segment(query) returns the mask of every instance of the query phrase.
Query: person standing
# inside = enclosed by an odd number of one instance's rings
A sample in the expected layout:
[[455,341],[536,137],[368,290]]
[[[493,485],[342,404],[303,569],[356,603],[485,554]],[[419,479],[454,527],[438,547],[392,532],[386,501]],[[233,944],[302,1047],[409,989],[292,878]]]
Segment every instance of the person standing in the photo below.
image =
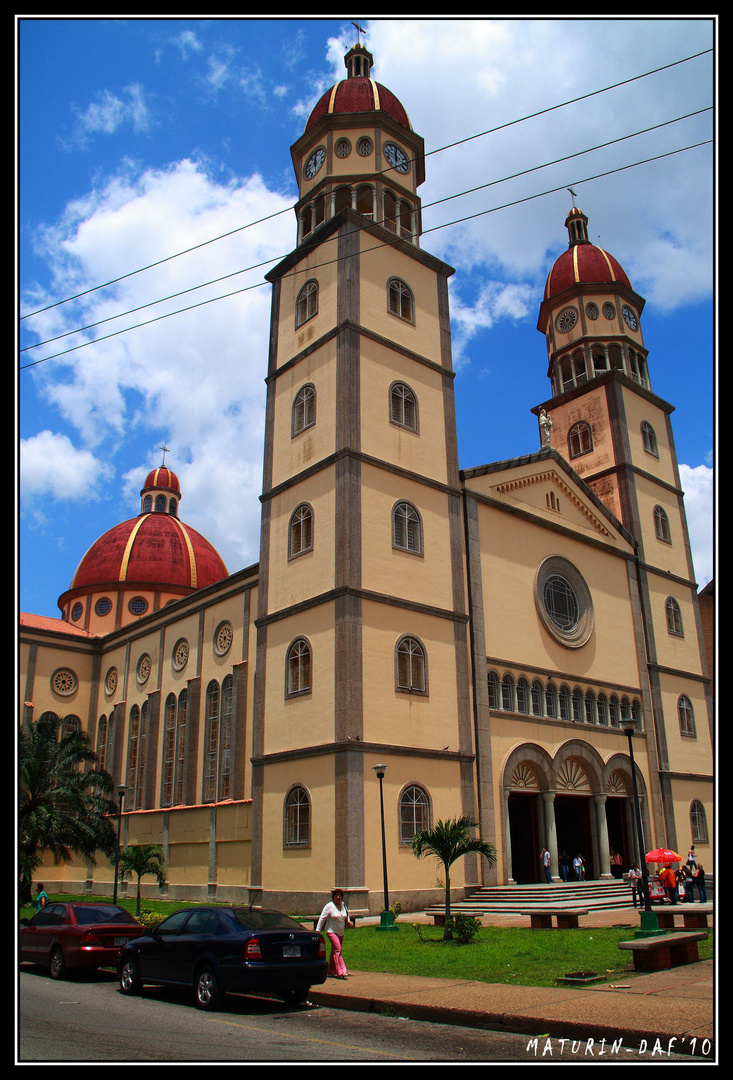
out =
[[660,872],[659,877],[670,901],[673,905],[677,903],[677,898],[676,877],[668,863]]
[[698,890],[701,904],[706,902],[705,874],[704,867],[700,864],[696,864],[692,872],[692,879]]
[[552,883],[552,877],[550,867],[551,856],[548,850],[543,847],[541,857],[545,875],[546,883]]
[[628,878],[632,893],[633,906],[637,908],[637,896],[639,903],[639,907],[643,907],[644,903],[642,887],[642,873],[637,863],[634,863],[628,873]]
[[559,864],[560,876],[564,882],[568,882],[569,878],[571,861],[567,851],[563,849],[559,857]]
[[343,902],[343,890],[336,888],[331,892],[331,901],[324,906],[316,927],[317,931],[325,930],[331,945],[331,950],[328,969],[328,976],[344,979],[349,975],[342,955],[344,931],[347,925],[354,925],[353,920],[349,920],[348,911]]
[[694,844],[691,844],[688,854],[687,862],[688,866],[695,867],[696,865],[696,859],[695,848]]
[[48,901],[48,896],[44,889],[43,883],[37,883],[36,887],[37,891],[36,902],[36,913],[41,911]]

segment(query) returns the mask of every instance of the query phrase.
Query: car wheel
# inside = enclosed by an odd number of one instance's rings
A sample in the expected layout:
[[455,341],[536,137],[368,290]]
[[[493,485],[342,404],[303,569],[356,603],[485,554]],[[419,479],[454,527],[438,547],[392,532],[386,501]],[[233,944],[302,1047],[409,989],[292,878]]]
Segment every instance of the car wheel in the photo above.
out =
[[204,966],[196,973],[194,988],[196,1003],[197,1007],[206,1010],[216,1009],[219,1005],[223,996],[219,984],[215,971],[209,966]]
[[311,988],[309,986],[282,991],[279,995],[286,1004],[295,1005],[304,1003],[307,999]]
[[123,962],[120,969],[120,988],[123,994],[131,995],[139,993],[142,987],[139,976],[135,960],[131,957],[127,957]]
[[66,971],[66,965],[63,952],[60,946],[55,946],[51,952],[50,961],[50,974],[53,979],[62,979]]

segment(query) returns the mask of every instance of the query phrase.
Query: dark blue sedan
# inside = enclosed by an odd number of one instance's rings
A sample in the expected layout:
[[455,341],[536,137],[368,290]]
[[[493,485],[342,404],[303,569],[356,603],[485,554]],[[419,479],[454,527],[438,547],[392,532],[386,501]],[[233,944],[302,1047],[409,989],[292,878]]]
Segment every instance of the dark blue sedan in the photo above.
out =
[[311,986],[325,982],[327,975],[326,943],[320,934],[304,928],[299,922],[275,910],[253,907],[199,907],[180,910],[121,950],[118,965],[121,992],[125,994],[138,994],[145,984],[192,987],[198,1008],[217,1009],[225,992],[246,993],[274,993],[288,1003],[305,1002]]

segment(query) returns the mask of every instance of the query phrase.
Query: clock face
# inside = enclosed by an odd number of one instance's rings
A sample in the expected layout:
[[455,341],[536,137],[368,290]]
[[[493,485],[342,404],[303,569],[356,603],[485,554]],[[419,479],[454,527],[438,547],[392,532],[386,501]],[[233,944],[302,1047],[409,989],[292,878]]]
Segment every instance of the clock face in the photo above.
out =
[[311,154],[306,163],[304,170],[305,177],[309,179],[315,176],[322,166],[325,159],[325,148],[319,147]]
[[409,169],[409,162],[407,157],[403,150],[395,144],[391,143],[386,143],[383,149],[384,154],[389,163],[401,173],[407,173]]
[[636,330],[638,326],[638,319],[635,312],[628,306],[623,306],[622,311],[624,320],[631,330]]

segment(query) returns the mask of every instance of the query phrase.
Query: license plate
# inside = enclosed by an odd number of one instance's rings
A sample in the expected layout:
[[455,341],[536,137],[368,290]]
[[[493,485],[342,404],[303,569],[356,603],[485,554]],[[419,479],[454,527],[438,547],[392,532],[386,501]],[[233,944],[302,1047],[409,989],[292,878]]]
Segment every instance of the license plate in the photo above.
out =
[[119,947],[123,946],[123,945],[127,944],[130,939],[129,937],[114,937],[114,946]]
[[299,945],[283,945],[283,957],[300,957],[301,953],[301,949]]

